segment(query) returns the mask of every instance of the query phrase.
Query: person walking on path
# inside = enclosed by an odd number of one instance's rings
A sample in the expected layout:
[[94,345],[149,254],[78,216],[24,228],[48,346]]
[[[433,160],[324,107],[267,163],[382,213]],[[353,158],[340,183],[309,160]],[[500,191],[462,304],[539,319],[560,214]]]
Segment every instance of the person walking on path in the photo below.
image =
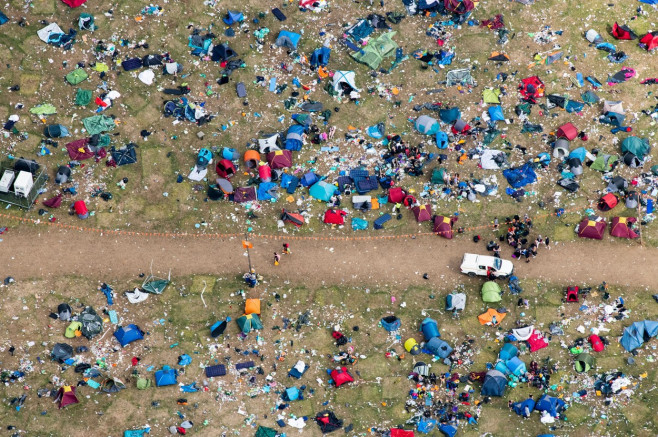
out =
[[281,255],[276,252],[274,254],[274,265],[277,266],[278,266],[281,258]]
[[291,252],[289,248],[289,244],[288,243],[284,243],[283,245],[283,249],[282,253],[287,255],[291,254]]

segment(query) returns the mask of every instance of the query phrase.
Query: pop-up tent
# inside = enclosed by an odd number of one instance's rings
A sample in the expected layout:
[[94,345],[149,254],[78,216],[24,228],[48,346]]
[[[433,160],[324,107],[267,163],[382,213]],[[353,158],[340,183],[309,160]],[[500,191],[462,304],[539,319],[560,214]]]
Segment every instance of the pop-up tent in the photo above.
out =
[[574,140],[578,135],[578,130],[574,124],[570,123],[566,123],[559,128],[556,133],[557,138],[565,138],[570,141]]
[[273,170],[290,167],[292,166],[292,152],[289,150],[277,150],[267,154],[267,161]]
[[578,227],[578,236],[581,238],[588,238],[602,240],[605,230],[607,225],[605,221],[601,220],[599,221],[591,220],[588,218],[584,218],[580,223]]
[[492,281],[488,281],[483,284],[481,291],[482,298],[484,302],[491,303],[499,302],[503,299],[501,298],[502,292],[500,287],[497,282]]
[[177,370],[171,368],[166,364],[162,369],[155,372],[155,381],[156,387],[168,386],[177,384],[177,378],[178,374]]
[[621,150],[624,163],[630,167],[635,168],[641,166],[644,159],[649,153],[651,149],[649,142],[646,138],[641,138],[634,136],[630,136],[622,141]]
[[645,342],[658,335],[658,321],[643,320],[645,321],[634,322],[631,326],[624,329],[620,342],[626,351],[631,352],[641,346]]
[[86,3],[87,0],[62,0],[62,2],[72,8],[76,8],[80,6],[85,3]]
[[618,204],[618,200],[617,196],[612,193],[607,193],[599,199],[598,204],[598,208],[603,211],[608,211],[614,208]]
[[420,115],[415,121],[415,128],[421,133],[427,135],[434,135],[440,131],[440,126],[437,120],[429,116],[425,115]]
[[544,96],[545,90],[545,86],[543,82],[536,76],[532,76],[521,80],[521,82],[518,88],[521,95],[527,100],[533,103],[536,103],[536,99]]
[[438,356],[442,359],[447,358],[453,350],[447,342],[443,340],[438,337],[434,337],[425,344],[424,349],[429,352],[433,355]]
[[60,409],[72,404],[76,404],[80,402],[79,401],[76,395],[76,386],[61,386],[58,391],[54,401],[58,403],[58,408]]
[[581,373],[587,372],[594,367],[594,358],[590,354],[586,353],[582,353],[575,357],[574,365],[576,372]]
[[349,383],[354,381],[354,379],[348,371],[346,367],[340,367],[342,368],[334,369],[330,372],[330,376],[333,381],[335,386],[338,387],[342,386],[344,384]]
[[253,330],[259,330],[264,328],[257,314],[245,314],[237,319],[236,321],[241,331],[246,334]]
[[321,201],[328,202],[337,190],[337,187],[324,181],[319,181],[309,188],[309,193],[312,197]]
[[507,379],[503,373],[497,370],[489,370],[486,374],[484,379],[482,388],[481,393],[484,396],[495,396],[499,397],[504,396],[505,391],[507,386]]
[[527,369],[525,364],[522,360],[517,357],[513,357],[506,361],[505,364],[508,370],[508,372],[516,376],[520,376],[526,373]]
[[144,338],[144,334],[138,326],[134,324],[130,324],[125,327],[120,327],[115,331],[114,336],[123,348],[124,347],[133,342]]
[[438,215],[434,217],[433,232],[442,237],[448,239],[452,239],[453,235],[453,229],[452,231],[453,222],[453,218],[444,216]]
[[348,96],[351,91],[360,91],[356,85],[355,80],[355,71],[341,71],[335,71],[332,80],[332,86],[335,92],[342,93]]
[[276,40],[275,44],[280,47],[285,47],[289,49],[296,50],[301,36],[300,34],[292,32],[285,30],[281,30]]
[[435,337],[440,337],[437,321],[433,319],[428,317],[421,322],[421,331],[423,334],[425,341],[428,341]]
[[518,354],[518,348],[511,343],[505,343],[501,349],[499,353],[499,359],[506,361],[517,356]]
[[421,205],[413,207],[412,211],[417,221],[418,222],[422,222],[431,220],[432,216],[431,205],[427,204],[428,205]]
[[622,238],[634,239],[640,237],[637,233],[632,230],[631,225],[636,222],[637,219],[634,217],[613,217],[611,222],[610,235],[615,237]]
[[658,48],[658,31],[651,31],[653,32],[648,32],[646,35],[641,38],[639,42],[645,47],[647,51],[651,51],[657,48]]

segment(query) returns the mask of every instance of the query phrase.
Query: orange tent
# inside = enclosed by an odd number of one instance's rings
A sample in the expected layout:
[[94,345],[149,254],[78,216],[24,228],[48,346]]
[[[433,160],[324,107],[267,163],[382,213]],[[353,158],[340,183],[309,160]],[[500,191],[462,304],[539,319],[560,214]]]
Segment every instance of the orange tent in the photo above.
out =
[[261,313],[261,304],[260,299],[246,299],[245,306],[245,314],[255,314],[260,315]]
[[261,159],[260,154],[255,150],[247,150],[244,155],[244,161],[247,167],[250,168],[256,168]]
[[506,317],[506,313],[501,313],[496,310],[490,307],[486,312],[478,316],[478,321],[483,325],[496,326]]

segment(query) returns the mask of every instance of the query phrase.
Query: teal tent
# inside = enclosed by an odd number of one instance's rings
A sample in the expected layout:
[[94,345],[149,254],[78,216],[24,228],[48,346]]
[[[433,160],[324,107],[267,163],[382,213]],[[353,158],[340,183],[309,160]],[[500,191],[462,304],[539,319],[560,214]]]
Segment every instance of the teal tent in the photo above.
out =
[[314,198],[325,202],[329,201],[336,191],[337,187],[324,181],[320,181],[311,186],[309,191],[310,195]]
[[237,319],[237,323],[242,332],[246,334],[253,330],[259,330],[264,328],[259,318],[256,314],[245,314]]
[[650,151],[650,147],[649,142],[646,138],[640,138],[636,136],[630,136],[622,141],[621,150],[623,154],[630,153],[642,161]]
[[150,274],[144,281],[141,288],[145,291],[154,294],[162,294],[164,290],[170,283],[170,273],[168,279],[160,278],[157,277],[152,274]]
[[427,135],[435,135],[440,129],[439,122],[435,119],[426,115],[422,115],[416,119],[415,124],[415,128],[421,133]]

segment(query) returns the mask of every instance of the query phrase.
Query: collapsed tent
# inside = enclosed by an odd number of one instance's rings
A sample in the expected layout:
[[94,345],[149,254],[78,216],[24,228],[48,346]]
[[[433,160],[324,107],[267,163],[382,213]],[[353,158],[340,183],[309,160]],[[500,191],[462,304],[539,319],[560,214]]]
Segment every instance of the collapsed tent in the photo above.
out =
[[489,308],[486,312],[478,316],[478,320],[481,325],[495,326],[499,325],[502,320],[506,317],[507,313],[502,313],[493,308]]
[[285,47],[292,50],[296,50],[301,36],[300,34],[285,30],[281,30],[275,42],[276,46]]
[[634,322],[631,326],[624,329],[623,334],[619,342],[626,351],[631,352],[641,346],[652,338],[658,336],[658,321],[643,320],[645,321]]
[[87,338],[87,339],[91,339],[101,333],[103,329],[103,320],[95,311],[92,307],[88,306],[79,314],[78,320],[81,324],[80,330],[83,336]]
[[464,86],[474,86],[476,83],[474,79],[471,74],[471,69],[456,69],[448,72],[446,78],[446,86],[450,87],[459,85]]
[[328,410],[324,410],[316,415],[315,420],[323,434],[331,433],[332,432],[341,429],[343,425],[343,421],[337,418],[335,414]]
[[520,167],[509,169],[503,171],[503,175],[507,180],[511,187],[517,189],[524,187],[526,185],[536,182],[537,176],[533,168],[532,163],[527,163]]
[[622,141],[621,148],[624,163],[633,168],[640,167],[645,158],[651,150],[650,142],[645,138],[640,138],[636,136],[629,136]]
[[396,34],[398,32],[388,32],[370,40],[366,46],[357,51],[352,53],[351,56],[357,61],[367,65],[370,69],[375,70],[379,67],[384,58],[392,56],[398,47],[397,43],[392,39]]
[[440,130],[439,124],[437,120],[429,116],[425,115],[420,115],[415,121],[415,128],[421,133],[427,135],[436,135]]
[[330,376],[335,386],[339,387],[343,385],[354,381],[354,379],[345,366],[337,369],[333,369],[330,373]]
[[592,220],[589,218],[584,218],[578,226],[578,236],[581,238],[588,238],[602,240],[607,225],[604,220]]
[[634,217],[613,217],[611,221],[610,235],[616,237],[621,238],[634,239],[640,236],[630,227],[638,220]]
[[544,394],[537,401],[535,405],[535,409],[539,411],[546,411],[549,415],[553,417],[557,417],[561,411],[565,408],[565,402],[561,399]]
[[545,86],[543,82],[536,76],[532,76],[521,80],[521,82],[518,88],[521,95],[528,101],[532,103],[536,103],[536,100],[541,97],[544,97],[545,90]]
[[530,415],[535,408],[536,403],[534,399],[529,398],[524,401],[515,403],[512,406],[512,408],[517,415],[524,417],[530,417]]
[[339,225],[343,225],[345,220],[344,218],[347,214],[347,212],[343,210],[336,210],[330,209],[325,212],[323,220],[324,223],[329,224]]
[[614,37],[619,40],[632,40],[637,39],[637,35],[626,25],[620,25],[616,22],[612,25],[612,30],[611,32]]
[[284,209],[282,213],[281,219],[284,223],[286,222],[291,223],[297,227],[301,227],[305,222],[304,218],[301,214],[289,212]]
[[446,296],[446,311],[462,311],[465,309],[466,299],[466,293],[454,293],[454,292]]
[[657,48],[658,48],[658,31],[652,31],[654,32],[649,32],[639,40],[640,44],[645,47],[647,51],[651,51]]

